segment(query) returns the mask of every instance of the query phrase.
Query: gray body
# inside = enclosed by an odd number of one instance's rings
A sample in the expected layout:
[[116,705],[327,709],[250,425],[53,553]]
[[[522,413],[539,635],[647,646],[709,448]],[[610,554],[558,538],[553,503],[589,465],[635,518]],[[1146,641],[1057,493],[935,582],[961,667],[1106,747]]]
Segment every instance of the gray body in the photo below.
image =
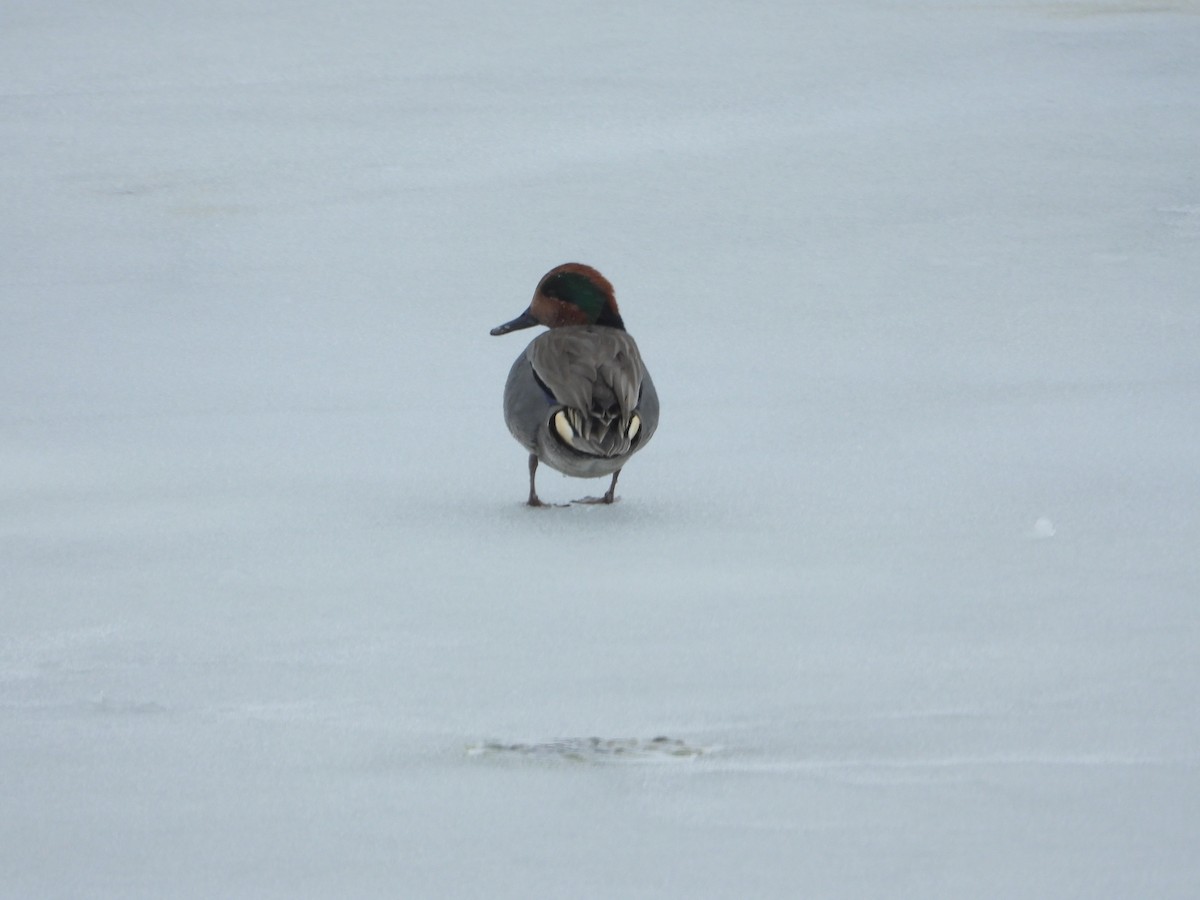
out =
[[[504,421],[513,435],[536,459],[569,476],[589,478],[609,475],[621,469],[630,456],[650,440],[658,424],[660,402],[633,338],[621,329],[595,325],[556,327],[536,337],[512,365],[504,391]],[[574,424],[574,449],[555,434],[554,416],[565,409]],[[632,440],[628,433],[635,413],[640,424]]]

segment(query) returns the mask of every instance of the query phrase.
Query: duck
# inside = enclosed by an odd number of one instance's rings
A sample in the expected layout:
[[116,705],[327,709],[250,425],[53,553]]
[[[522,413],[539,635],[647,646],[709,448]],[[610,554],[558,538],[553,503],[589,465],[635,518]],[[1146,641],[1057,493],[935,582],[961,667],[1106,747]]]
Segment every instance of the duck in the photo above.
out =
[[540,280],[528,308],[515,318],[490,330],[494,337],[541,325],[549,329],[533,339],[513,363],[506,381],[503,398],[504,419],[511,434],[528,452],[529,490],[527,506],[544,507],[536,491],[536,473],[540,462],[573,478],[612,477],[603,497],[587,497],[573,502],[613,504],[617,481],[626,462],[652,439],[659,422],[659,398],[634,338],[627,332],[610,282],[593,267],[579,263],[565,263],[550,270]]

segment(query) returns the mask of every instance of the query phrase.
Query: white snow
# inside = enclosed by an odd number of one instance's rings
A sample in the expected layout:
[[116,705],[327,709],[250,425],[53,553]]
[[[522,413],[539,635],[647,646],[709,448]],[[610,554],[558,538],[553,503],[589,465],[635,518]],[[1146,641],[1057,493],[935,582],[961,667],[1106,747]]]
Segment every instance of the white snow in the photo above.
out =
[[[1200,7],[1194,2],[545,3],[11,1],[0,34],[0,897],[170,897],[1191,897],[1200,883],[1200,219]],[[527,510],[525,455],[502,425],[499,394],[509,366],[532,332],[492,339],[487,330],[521,311],[545,270],[571,259],[594,264],[611,279],[664,402],[659,434],[622,474],[616,506]],[[589,757],[592,736],[606,747],[653,748],[657,736],[697,751],[671,759]],[[542,497],[559,502],[604,488],[541,470]]]

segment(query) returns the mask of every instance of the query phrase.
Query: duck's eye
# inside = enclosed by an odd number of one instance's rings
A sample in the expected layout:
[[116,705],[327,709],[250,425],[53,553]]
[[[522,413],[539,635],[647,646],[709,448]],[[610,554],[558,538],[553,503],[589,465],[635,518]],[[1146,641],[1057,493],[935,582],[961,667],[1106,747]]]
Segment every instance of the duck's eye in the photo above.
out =
[[570,446],[575,447],[575,433],[564,410],[559,410],[553,417],[552,421],[556,432],[563,441]]
[[640,430],[641,424],[640,416],[636,413],[632,413],[628,429],[628,436],[630,440],[634,439]]

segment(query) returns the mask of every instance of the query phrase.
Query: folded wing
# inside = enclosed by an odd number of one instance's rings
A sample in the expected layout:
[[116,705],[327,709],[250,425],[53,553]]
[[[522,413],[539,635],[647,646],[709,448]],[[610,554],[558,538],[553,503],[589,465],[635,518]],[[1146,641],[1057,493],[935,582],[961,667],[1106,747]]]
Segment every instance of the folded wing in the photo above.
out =
[[552,425],[561,439],[578,452],[593,456],[612,457],[628,453],[642,425],[637,411],[645,369],[635,342],[626,332],[612,328],[588,327],[552,329],[535,340],[528,349],[528,358],[537,379],[563,408],[554,415]]

